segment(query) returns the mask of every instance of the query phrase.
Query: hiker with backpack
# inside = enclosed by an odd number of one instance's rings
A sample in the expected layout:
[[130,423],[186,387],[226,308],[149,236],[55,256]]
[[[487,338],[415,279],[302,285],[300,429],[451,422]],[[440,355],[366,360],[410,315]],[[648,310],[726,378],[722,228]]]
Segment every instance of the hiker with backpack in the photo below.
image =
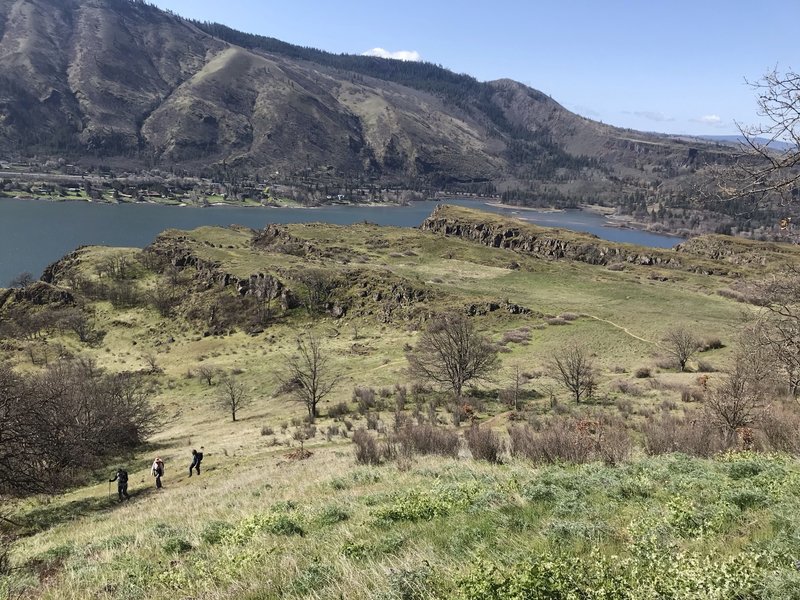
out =
[[192,477],[193,469],[195,469],[198,476],[200,473],[200,467],[203,457],[203,451],[199,452],[195,449],[193,449],[192,452],[193,457],[192,462],[189,468],[189,477]]
[[110,479],[109,482],[118,481],[118,488],[119,502],[121,502],[125,499],[129,500],[130,498],[127,490],[128,488],[128,475],[127,471],[122,468],[118,468],[116,472],[114,478]]
[[161,490],[162,486],[161,478],[164,473],[164,463],[160,457],[156,457],[153,463],[151,470],[152,474],[155,478],[156,488]]

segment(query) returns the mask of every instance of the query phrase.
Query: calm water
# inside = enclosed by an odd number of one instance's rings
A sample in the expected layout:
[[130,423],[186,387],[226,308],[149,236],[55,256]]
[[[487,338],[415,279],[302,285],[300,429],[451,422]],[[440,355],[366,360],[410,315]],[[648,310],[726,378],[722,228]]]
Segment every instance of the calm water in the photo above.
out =
[[[348,224],[367,220],[376,224],[411,227],[418,226],[433,210],[438,203],[433,201],[418,202],[406,207],[392,206],[371,207],[341,206],[314,209],[213,207],[197,208],[143,204],[104,205],[81,202],[55,202],[2,199],[0,203],[0,288],[21,272],[28,271],[38,277],[46,266],[81,245],[102,245],[142,247],[150,243],[158,233],[168,228],[191,229],[201,226],[237,224],[259,229],[269,223],[320,222]],[[656,247],[670,247],[682,240],[678,238],[607,226],[608,222],[601,216],[579,211],[555,212],[522,211],[488,206],[478,201],[449,201],[449,203],[487,209],[545,225],[590,232],[604,239]]]

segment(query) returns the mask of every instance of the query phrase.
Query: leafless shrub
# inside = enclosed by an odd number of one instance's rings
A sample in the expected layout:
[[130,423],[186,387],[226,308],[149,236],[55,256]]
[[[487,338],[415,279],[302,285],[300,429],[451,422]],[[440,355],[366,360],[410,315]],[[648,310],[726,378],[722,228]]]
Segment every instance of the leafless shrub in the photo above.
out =
[[706,352],[712,350],[720,349],[724,347],[723,343],[719,337],[710,337],[703,339],[700,343],[700,352]]
[[697,364],[697,372],[702,373],[709,373],[716,372],[717,369],[709,362],[703,360],[699,360]]
[[662,414],[658,418],[648,419],[641,429],[644,440],[644,450],[649,455],[657,455],[676,452],[680,452],[701,457],[709,457],[723,450],[728,446],[720,430],[703,419],[689,421],[666,414]]
[[678,363],[676,359],[672,357],[662,357],[657,358],[655,362],[657,368],[667,370],[678,368]]
[[643,392],[639,386],[632,382],[627,380],[617,380],[611,383],[611,389],[627,395],[636,397],[641,396]]
[[352,400],[357,403],[359,413],[363,415],[369,412],[369,410],[376,407],[376,397],[375,390],[370,387],[363,387],[359,386],[354,389],[352,397]]
[[584,463],[590,460],[593,448],[594,442],[580,432],[577,428],[577,421],[569,417],[557,417],[552,419],[545,425],[538,429],[528,426],[513,426],[509,428],[512,455],[528,459],[536,463],[553,463],[562,461],[574,463]]
[[273,435],[274,431],[273,427],[269,426],[270,425],[266,425],[261,427],[261,434],[262,436],[266,436]]
[[479,460],[483,460],[492,463],[500,463],[504,446],[503,442],[495,432],[488,428],[482,428],[475,423],[465,434],[468,447],[474,459]]
[[466,406],[456,402],[450,405],[449,410],[451,414],[453,426],[458,427],[465,421],[468,417],[465,407]]
[[575,313],[567,312],[560,314],[558,317],[562,319],[569,322],[570,321],[574,321],[578,319],[579,315]]
[[406,445],[412,450],[421,454],[430,454],[454,457],[458,456],[459,436],[455,431],[443,429],[430,424],[422,424],[420,425],[411,425],[404,428],[399,434],[402,443]]
[[762,414],[759,427],[764,439],[764,445],[770,450],[790,453],[796,455],[800,454],[800,415],[794,406],[774,403]]
[[640,367],[633,373],[636,378],[642,379],[651,377],[651,369],[648,367]]
[[370,412],[366,414],[367,429],[372,430],[378,430],[379,426],[379,422],[380,420],[378,414]]
[[411,385],[411,394],[416,398],[420,398],[431,392],[431,390],[428,386],[423,383],[419,382],[413,382]]
[[737,353],[732,371],[716,384],[706,396],[704,406],[708,420],[721,428],[725,432],[727,441],[731,441],[739,429],[756,425],[761,417],[767,405],[768,390],[767,385],[770,380],[774,366],[765,348],[754,345]]
[[355,456],[356,460],[359,464],[378,465],[383,462],[383,453],[376,439],[366,430],[362,428],[355,431],[352,437],[353,442],[355,446]]
[[569,324],[567,320],[566,320],[561,317],[552,317],[544,319],[547,324],[553,326],[560,326]]
[[70,483],[75,476],[97,466],[104,457],[125,454],[140,445],[154,432],[158,419],[150,404],[154,389],[149,380],[137,374],[127,373],[107,374],[90,359],[53,362],[44,372],[22,376],[0,361],[0,414],[2,418],[0,441],[0,495],[16,495],[40,491],[53,492]]
[[501,338],[500,344],[503,345],[510,343],[523,344],[527,343],[531,338],[530,329],[527,327],[522,327],[520,328],[506,331]]
[[341,402],[334,405],[328,410],[328,417],[335,419],[339,419],[349,414],[350,412],[349,406],[345,402]]
[[597,453],[599,457],[605,464],[613,466],[621,464],[627,460],[632,450],[632,442],[628,431],[623,421],[607,417],[599,419],[599,427],[597,449]]
[[625,418],[632,414],[633,410],[633,405],[630,399],[620,399],[616,401],[616,405],[621,415]]
[[670,400],[664,400],[659,404],[659,409],[664,412],[669,412],[673,411],[677,409],[677,405],[674,401]]
[[405,409],[405,405],[407,401],[407,388],[396,383],[395,388],[395,400],[396,410],[401,411]]

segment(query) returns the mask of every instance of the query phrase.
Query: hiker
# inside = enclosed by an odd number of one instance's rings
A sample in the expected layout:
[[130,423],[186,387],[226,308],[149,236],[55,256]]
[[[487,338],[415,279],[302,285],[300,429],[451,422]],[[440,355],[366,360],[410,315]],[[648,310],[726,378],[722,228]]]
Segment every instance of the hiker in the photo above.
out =
[[203,457],[203,452],[199,452],[195,449],[192,450],[193,459],[191,464],[189,468],[189,477],[191,477],[193,473],[192,472],[195,468],[198,476],[200,473],[200,467]]
[[127,489],[128,489],[128,474],[126,470],[119,468],[116,472],[114,478],[110,479],[109,482],[118,481],[118,488],[119,502],[121,502],[125,499],[130,499]]
[[151,472],[155,478],[156,486],[157,490],[162,488],[161,476],[162,477],[164,473],[164,463],[160,457],[156,457],[152,466]]

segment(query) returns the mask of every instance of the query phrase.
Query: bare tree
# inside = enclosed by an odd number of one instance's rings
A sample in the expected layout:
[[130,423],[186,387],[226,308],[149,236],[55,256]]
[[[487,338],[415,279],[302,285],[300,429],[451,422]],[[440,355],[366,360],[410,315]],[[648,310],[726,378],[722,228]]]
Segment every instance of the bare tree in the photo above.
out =
[[580,403],[582,398],[591,398],[596,386],[595,374],[592,362],[588,352],[584,347],[577,344],[573,344],[555,354],[552,359],[551,368],[552,375],[574,396],[576,403]]
[[147,379],[132,373],[107,374],[89,360],[53,363],[44,371],[34,374],[17,374],[7,365],[0,363],[0,482],[0,494],[21,495],[40,492],[51,493],[60,489],[89,469],[99,466],[102,458],[127,452],[141,444],[154,432],[157,421],[149,400],[155,390]]
[[168,317],[179,302],[178,290],[178,286],[172,284],[168,278],[162,278],[155,283],[153,289],[146,295],[149,301],[162,317]]
[[298,338],[297,343],[297,352],[293,355],[286,358],[284,370],[278,374],[278,380],[282,389],[289,391],[295,398],[306,406],[309,422],[313,423],[318,415],[318,404],[333,390],[340,378],[339,373],[333,369],[330,363],[330,357],[327,353],[321,340],[313,332]]
[[333,296],[337,286],[335,279],[325,271],[316,269],[307,269],[295,275],[295,278],[302,284],[301,295],[302,301],[309,313],[319,313],[325,311],[329,303],[333,301]]
[[667,331],[663,339],[664,344],[663,347],[666,352],[675,359],[679,366],[681,372],[685,371],[686,365],[689,359],[701,349],[701,343],[687,327],[683,326],[677,326]]
[[58,324],[60,328],[71,331],[76,334],[81,342],[92,345],[97,344],[104,338],[106,332],[98,330],[95,326],[93,315],[86,310],[79,307],[65,309],[59,313],[58,320]]
[[757,293],[763,305],[762,311],[755,316],[748,329],[749,338],[770,350],[776,364],[784,376],[787,392],[796,399],[800,393],[800,274],[791,268],[787,273],[761,284],[757,288]]
[[19,274],[10,280],[9,287],[14,288],[23,288],[23,289],[27,287],[36,281],[32,273],[26,271]]
[[271,303],[274,298],[279,292],[279,284],[277,280],[271,276],[268,275],[264,277],[258,277],[255,281],[251,290],[256,300],[256,318],[259,323],[263,325],[268,322],[272,314],[271,307]]
[[252,398],[243,383],[238,380],[232,373],[222,378],[219,385],[220,391],[217,400],[218,406],[223,410],[229,411],[234,423],[238,411],[252,403]]
[[218,376],[219,372],[218,368],[212,365],[202,365],[197,368],[196,372],[199,378],[206,382],[207,386],[212,387],[214,378]]
[[758,113],[763,119],[760,125],[749,127],[739,125],[744,140],[741,153],[733,169],[726,170],[720,183],[720,195],[724,198],[740,198],[753,200],[757,203],[764,201],[786,203],[797,201],[798,182],[800,182],[800,74],[790,71],[782,73],[775,68],[758,81],[749,82],[757,94]]
[[498,363],[497,350],[487,338],[476,331],[471,321],[463,314],[451,313],[434,318],[421,336],[415,347],[406,354],[410,373],[415,378],[429,381],[449,389],[455,398],[461,397],[464,384],[472,381],[487,381],[495,371]]
[[735,437],[740,429],[757,424],[768,404],[768,391],[773,369],[773,364],[770,356],[764,347],[752,342],[743,345],[738,351],[731,371],[716,386],[712,388],[705,401],[705,410],[711,422],[719,427],[725,432],[726,440],[730,443]]

